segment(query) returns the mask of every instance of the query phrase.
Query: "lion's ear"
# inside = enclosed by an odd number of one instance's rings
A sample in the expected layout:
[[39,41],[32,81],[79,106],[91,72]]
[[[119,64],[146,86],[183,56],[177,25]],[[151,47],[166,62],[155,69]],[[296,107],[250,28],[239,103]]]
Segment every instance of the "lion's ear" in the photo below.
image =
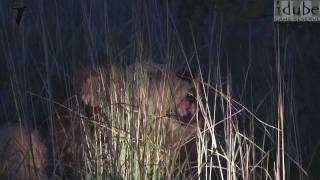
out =
[[184,80],[186,80],[190,82],[192,82],[192,80],[197,78],[198,74],[198,69],[196,68],[185,66],[181,67],[177,67],[176,69],[176,73],[178,77]]

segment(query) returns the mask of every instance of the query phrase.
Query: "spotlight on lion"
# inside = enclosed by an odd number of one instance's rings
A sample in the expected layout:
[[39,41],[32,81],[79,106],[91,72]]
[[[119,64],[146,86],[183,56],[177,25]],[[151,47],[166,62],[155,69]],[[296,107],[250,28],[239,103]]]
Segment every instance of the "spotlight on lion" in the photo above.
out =
[[[180,157],[181,152],[187,144],[195,146],[195,139],[202,126],[202,122],[196,119],[196,85],[192,79],[187,80],[170,68],[164,65],[137,63],[127,67],[123,67],[112,64],[101,66],[95,71],[89,71],[80,82],[79,95],[87,108],[91,109],[89,113],[85,114],[86,118],[82,118],[74,113],[62,108],[58,114],[57,122],[59,123],[63,133],[57,133],[61,140],[58,146],[62,147],[69,143],[71,147],[75,146],[79,148],[58,148],[64,151],[63,157],[72,157],[62,159],[64,164],[78,164],[82,173],[77,173],[75,168],[69,168],[71,173],[81,178],[81,174],[93,174],[97,177],[110,178],[130,177],[135,170],[141,178],[146,178],[151,176],[173,178],[184,172],[179,169],[178,161],[187,164],[187,157]],[[74,156],[80,150],[80,156]],[[78,128],[68,128],[73,126]]]

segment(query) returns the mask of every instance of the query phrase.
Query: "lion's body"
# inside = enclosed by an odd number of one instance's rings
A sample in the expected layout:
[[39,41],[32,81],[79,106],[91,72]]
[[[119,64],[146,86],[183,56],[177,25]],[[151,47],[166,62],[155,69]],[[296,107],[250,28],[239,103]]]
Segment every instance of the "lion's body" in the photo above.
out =
[[45,144],[41,140],[39,133],[35,131],[28,133],[25,128],[21,127],[17,124],[12,124],[8,125],[4,125],[0,127],[0,179],[31,180],[42,179],[40,180],[46,179],[45,171],[46,163],[45,158],[46,160],[45,154],[47,150]]

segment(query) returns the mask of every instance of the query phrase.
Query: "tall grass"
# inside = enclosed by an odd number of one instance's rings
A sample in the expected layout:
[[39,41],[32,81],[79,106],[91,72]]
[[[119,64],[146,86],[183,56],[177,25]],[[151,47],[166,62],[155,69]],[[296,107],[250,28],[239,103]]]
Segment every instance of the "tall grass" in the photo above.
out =
[[[93,91],[100,89],[99,93],[90,95],[97,99],[100,109],[93,115],[93,119],[86,123],[92,124],[92,130],[84,129],[88,126],[81,126],[83,135],[79,143],[84,146],[81,158],[85,161],[80,166],[81,174],[87,179],[169,179],[184,178],[196,179],[285,179],[285,168],[284,119],[283,101],[281,93],[277,95],[278,101],[274,109],[273,120],[268,123],[264,120],[259,118],[246,107],[232,98],[231,82],[229,79],[224,86],[220,77],[217,84],[204,81],[201,70],[198,78],[192,79],[197,90],[195,95],[198,111],[195,124],[181,125],[176,118],[166,117],[166,103],[160,100],[168,100],[167,88],[171,89],[168,74],[164,73],[160,79],[164,86],[160,94],[149,94],[154,92],[148,80],[148,74],[145,69],[139,68],[134,74],[133,81],[128,81],[127,77],[112,73],[106,76],[104,71],[99,71],[98,80],[98,85],[91,87]],[[195,140],[196,149],[196,162],[186,158],[179,162],[181,151],[191,146],[184,146],[191,140]],[[154,96],[159,96],[158,101],[150,100]],[[220,112],[222,119],[216,118]],[[247,126],[240,126],[244,121]],[[279,84],[279,93],[281,90],[281,84]],[[108,96],[106,99],[100,96]],[[279,70],[279,79],[281,79]]]
[[[155,90],[154,82],[150,82],[147,71],[140,66],[134,74],[133,81],[128,81],[128,78],[111,73],[110,76],[101,75],[97,77],[104,77],[109,80],[98,79],[107,90],[102,90],[102,92],[108,92],[108,98],[100,98],[97,100],[109,99],[109,102],[102,101],[98,101],[100,109],[99,114],[94,121],[94,138],[82,144],[89,144],[89,150],[86,164],[90,164],[87,174],[93,174],[98,178],[142,179],[159,178],[174,178],[174,172],[182,173],[183,171],[175,167],[179,150],[182,143],[189,139],[189,136],[195,135],[196,127],[192,125],[181,126],[177,119],[166,115],[169,104],[166,102],[170,99],[169,83],[168,78],[171,78],[165,72],[158,80],[161,88]],[[100,96],[105,93],[99,93]],[[105,84],[102,82],[110,82]],[[102,161],[100,157],[104,157]]]
[[[285,74],[282,70],[279,34],[275,35],[275,65],[266,65],[267,68],[276,69],[276,80],[270,85],[268,93],[261,97],[255,94],[255,90],[250,82],[246,82],[244,88],[248,93],[247,99],[239,98],[234,89],[237,85],[233,79],[233,74],[229,68],[225,73],[223,51],[223,26],[215,15],[210,26],[208,54],[203,54],[202,47],[197,46],[197,37],[191,27],[190,33],[180,31],[169,7],[169,2],[159,5],[156,1],[144,2],[127,2],[124,7],[117,2],[101,2],[97,3],[80,1],[79,5],[72,1],[66,5],[75,6],[82,10],[65,11],[56,0],[52,7],[55,13],[49,16],[44,9],[45,5],[40,3],[33,6],[39,6],[40,13],[35,16],[33,25],[28,21],[20,28],[15,26],[1,30],[1,50],[8,74],[10,91],[15,117],[23,126],[45,124],[47,132],[43,133],[48,147],[48,174],[54,179],[78,178],[85,179],[219,179],[223,180],[246,179],[286,179],[290,166],[297,166],[301,180],[305,175],[300,160],[296,160],[288,155],[287,150],[298,152],[286,147],[291,142],[286,126],[291,126],[294,113],[290,114],[288,109],[294,106],[293,102],[287,104],[289,90],[284,79]],[[170,84],[171,73],[167,73],[172,66],[181,64],[190,72],[195,66],[199,73],[190,79],[196,91],[194,97],[196,106],[195,123],[182,125],[175,116],[166,116],[167,108],[176,109],[169,100],[174,98],[173,89],[174,85]],[[155,94],[148,84],[148,74],[144,68],[136,69],[131,81],[119,72],[106,72],[98,67],[100,63],[108,63],[113,60],[129,62],[154,61],[168,64],[168,68],[158,66],[164,71],[159,79],[159,83],[163,84],[161,93]],[[78,61],[86,62],[86,65],[96,69],[98,75],[96,80],[97,86],[92,86],[90,92],[100,91],[89,95],[98,102],[98,108],[91,108],[87,114],[80,96],[76,95],[78,81],[71,77],[79,68]],[[257,74],[248,74],[241,78],[246,81]],[[114,11],[121,8],[124,14],[118,17]],[[94,8],[101,9],[102,16],[95,14]],[[6,16],[1,13],[1,19],[6,23]],[[65,94],[63,100],[56,98],[61,94]],[[291,135],[297,135],[295,130],[290,130]],[[264,112],[257,116],[257,109]],[[275,74],[267,74],[273,80]],[[203,66],[202,58],[208,59]],[[66,14],[66,19],[62,18],[62,14]],[[101,60],[98,54],[103,54]],[[32,36],[32,32],[39,33]],[[260,103],[255,104],[252,99]],[[37,39],[38,43],[32,44]],[[61,83],[63,88],[58,88]]]

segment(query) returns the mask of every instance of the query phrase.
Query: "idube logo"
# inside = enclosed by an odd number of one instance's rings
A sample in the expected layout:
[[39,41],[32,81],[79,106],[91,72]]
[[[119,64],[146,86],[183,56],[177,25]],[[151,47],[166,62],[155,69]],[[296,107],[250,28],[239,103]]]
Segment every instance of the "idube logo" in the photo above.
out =
[[290,21],[290,22],[311,21],[320,21],[320,0],[275,0],[274,3],[274,21],[277,22]]

